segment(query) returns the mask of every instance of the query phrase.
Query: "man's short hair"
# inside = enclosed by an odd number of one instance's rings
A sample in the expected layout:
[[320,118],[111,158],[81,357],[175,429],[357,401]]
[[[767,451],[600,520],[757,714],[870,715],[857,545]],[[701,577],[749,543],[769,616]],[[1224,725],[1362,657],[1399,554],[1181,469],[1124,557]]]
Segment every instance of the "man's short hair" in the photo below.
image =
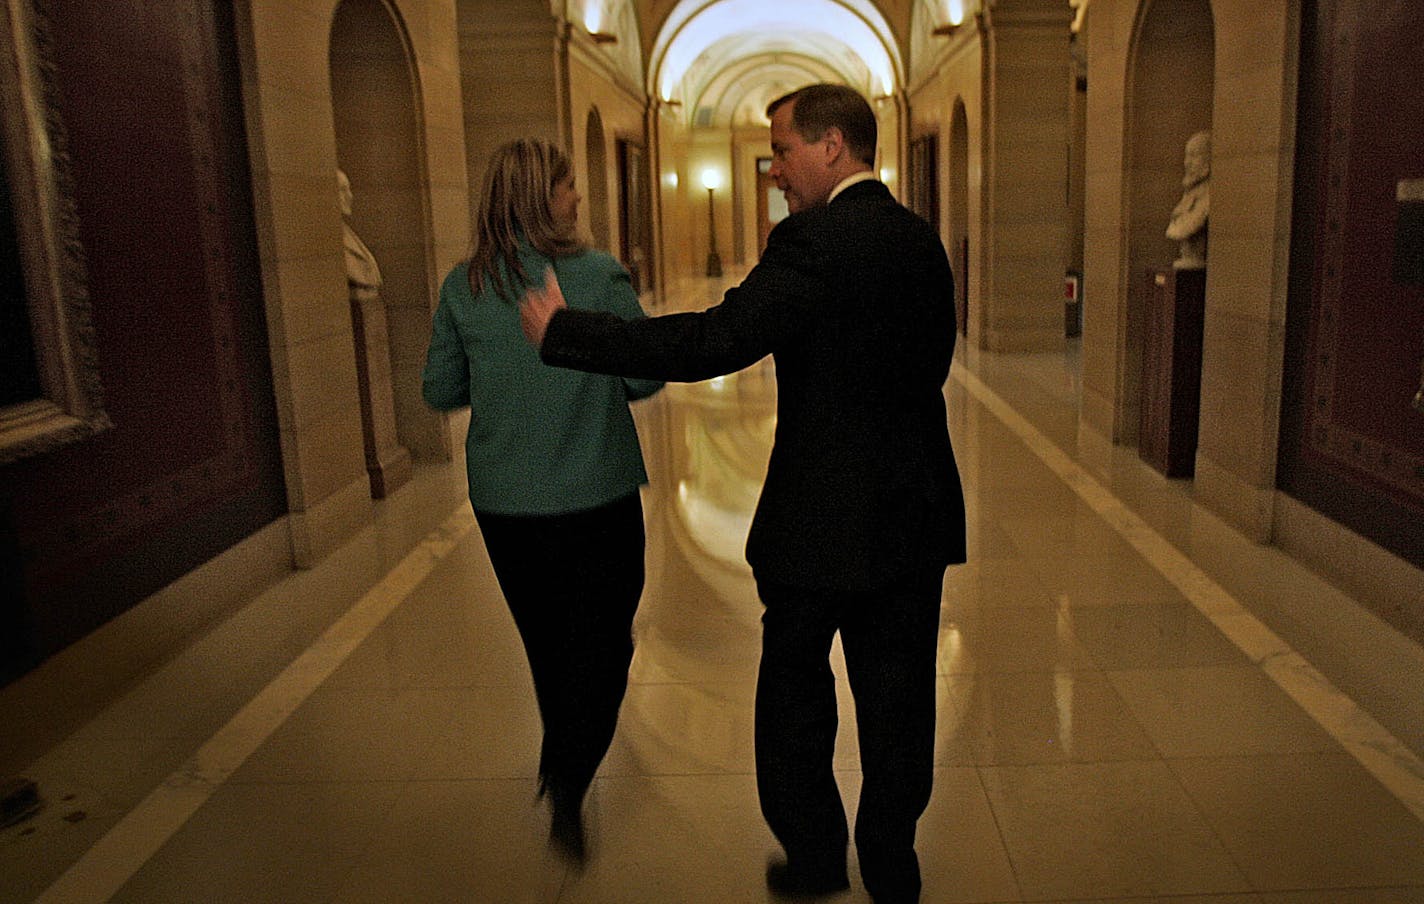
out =
[[878,131],[875,116],[869,104],[862,95],[850,87],[836,84],[819,83],[809,85],[778,98],[769,105],[766,116],[771,117],[779,107],[795,101],[792,111],[792,124],[804,141],[811,142],[819,140],[829,128],[835,127],[841,131],[846,146],[855,158],[873,168]]

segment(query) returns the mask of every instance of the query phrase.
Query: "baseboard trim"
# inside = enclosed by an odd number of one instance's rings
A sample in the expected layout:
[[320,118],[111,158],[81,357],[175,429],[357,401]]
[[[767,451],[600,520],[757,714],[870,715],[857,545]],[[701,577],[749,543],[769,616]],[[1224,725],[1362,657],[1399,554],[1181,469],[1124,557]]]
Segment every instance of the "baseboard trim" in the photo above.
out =
[[1274,505],[1273,538],[1276,545],[1356,598],[1360,604],[1393,628],[1416,643],[1424,645],[1424,571],[1286,494],[1278,491]]

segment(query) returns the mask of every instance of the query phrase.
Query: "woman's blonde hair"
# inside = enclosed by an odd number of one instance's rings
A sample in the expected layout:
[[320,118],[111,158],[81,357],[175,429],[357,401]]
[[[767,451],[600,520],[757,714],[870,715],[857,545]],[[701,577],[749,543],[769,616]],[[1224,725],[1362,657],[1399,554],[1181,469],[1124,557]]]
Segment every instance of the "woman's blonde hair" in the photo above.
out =
[[521,235],[537,251],[550,258],[574,254],[585,247],[576,234],[576,224],[556,222],[552,207],[554,186],[572,174],[572,160],[557,146],[538,139],[518,139],[499,146],[490,159],[476,216],[473,225],[474,245],[467,273],[472,292],[479,294],[488,282],[498,296],[511,300],[533,281],[519,261],[518,248]]

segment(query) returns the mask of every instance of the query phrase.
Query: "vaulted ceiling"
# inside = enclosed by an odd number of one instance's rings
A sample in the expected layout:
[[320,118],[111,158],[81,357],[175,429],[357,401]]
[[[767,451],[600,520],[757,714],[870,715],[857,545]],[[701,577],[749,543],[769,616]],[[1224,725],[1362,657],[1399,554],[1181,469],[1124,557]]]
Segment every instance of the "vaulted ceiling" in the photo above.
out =
[[765,123],[764,108],[768,99],[812,81],[842,81],[872,98],[893,94],[908,82],[912,39],[919,53],[925,51],[925,34],[940,24],[957,24],[979,6],[1066,4],[1085,9],[1088,0],[565,0],[572,6],[580,4],[603,15],[611,7],[629,11],[638,24],[647,91],[659,99],[679,103],[690,125],[698,126]]
[[810,81],[842,81],[873,97],[891,93],[903,83],[905,75],[903,51],[909,35],[913,4],[925,0],[633,0],[641,29],[650,91],[663,100],[680,102],[690,123],[699,125],[765,122],[764,110],[767,100]]
[[[640,26],[644,37],[645,53],[651,51],[652,44],[661,30],[663,25],[675,7],[679,6],[681,0],[632,0],[638,12]],[[871,0],[871,5],[875,6],[888,24],[900,45],[905,46],[909,36],[911,13],[915,0]],[[767,5],[776,6],[776,0],[767,0]],[[703,0],[697,5],[707,5],[707,0]]]

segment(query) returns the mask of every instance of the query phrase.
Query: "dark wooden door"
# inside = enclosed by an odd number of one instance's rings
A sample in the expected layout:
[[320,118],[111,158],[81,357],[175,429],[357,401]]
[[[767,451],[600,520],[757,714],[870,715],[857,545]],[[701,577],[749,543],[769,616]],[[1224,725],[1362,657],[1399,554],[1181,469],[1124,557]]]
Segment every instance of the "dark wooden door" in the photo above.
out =
[[286,508],[238,66],[238,35],[233,4],[215,0],[186,4],[145,0],[116,4],[55,0],[49,4],[58,115],[64,124],[96,336],[97,368],[113,427],[91,439],[0,467],[0,632],[0,677],[18,672],[121,613],[148,595],[278,518]]
[[1424,21],[1417,0],[1320,0],[1304,3],[1295,197],[1278,483],[1285,492],[1413,562],[1424,567],[1424,413],[1413,406],[1424,359],[1424,92]]
[[771,163],[771,158],[758,158],[757,167],[758,258],[765,247],[770,233],[774,226],[789,214],[784,194],[778,187],[769,174]]
[[651,211],[648,184],[649,177],[643,145],[626,139],[618,139],[619,176],[620,244],[619,249],[622,261],[629,270],[635,291],[644,292],[654,289],[654,269],[652,265],[651,238]]

